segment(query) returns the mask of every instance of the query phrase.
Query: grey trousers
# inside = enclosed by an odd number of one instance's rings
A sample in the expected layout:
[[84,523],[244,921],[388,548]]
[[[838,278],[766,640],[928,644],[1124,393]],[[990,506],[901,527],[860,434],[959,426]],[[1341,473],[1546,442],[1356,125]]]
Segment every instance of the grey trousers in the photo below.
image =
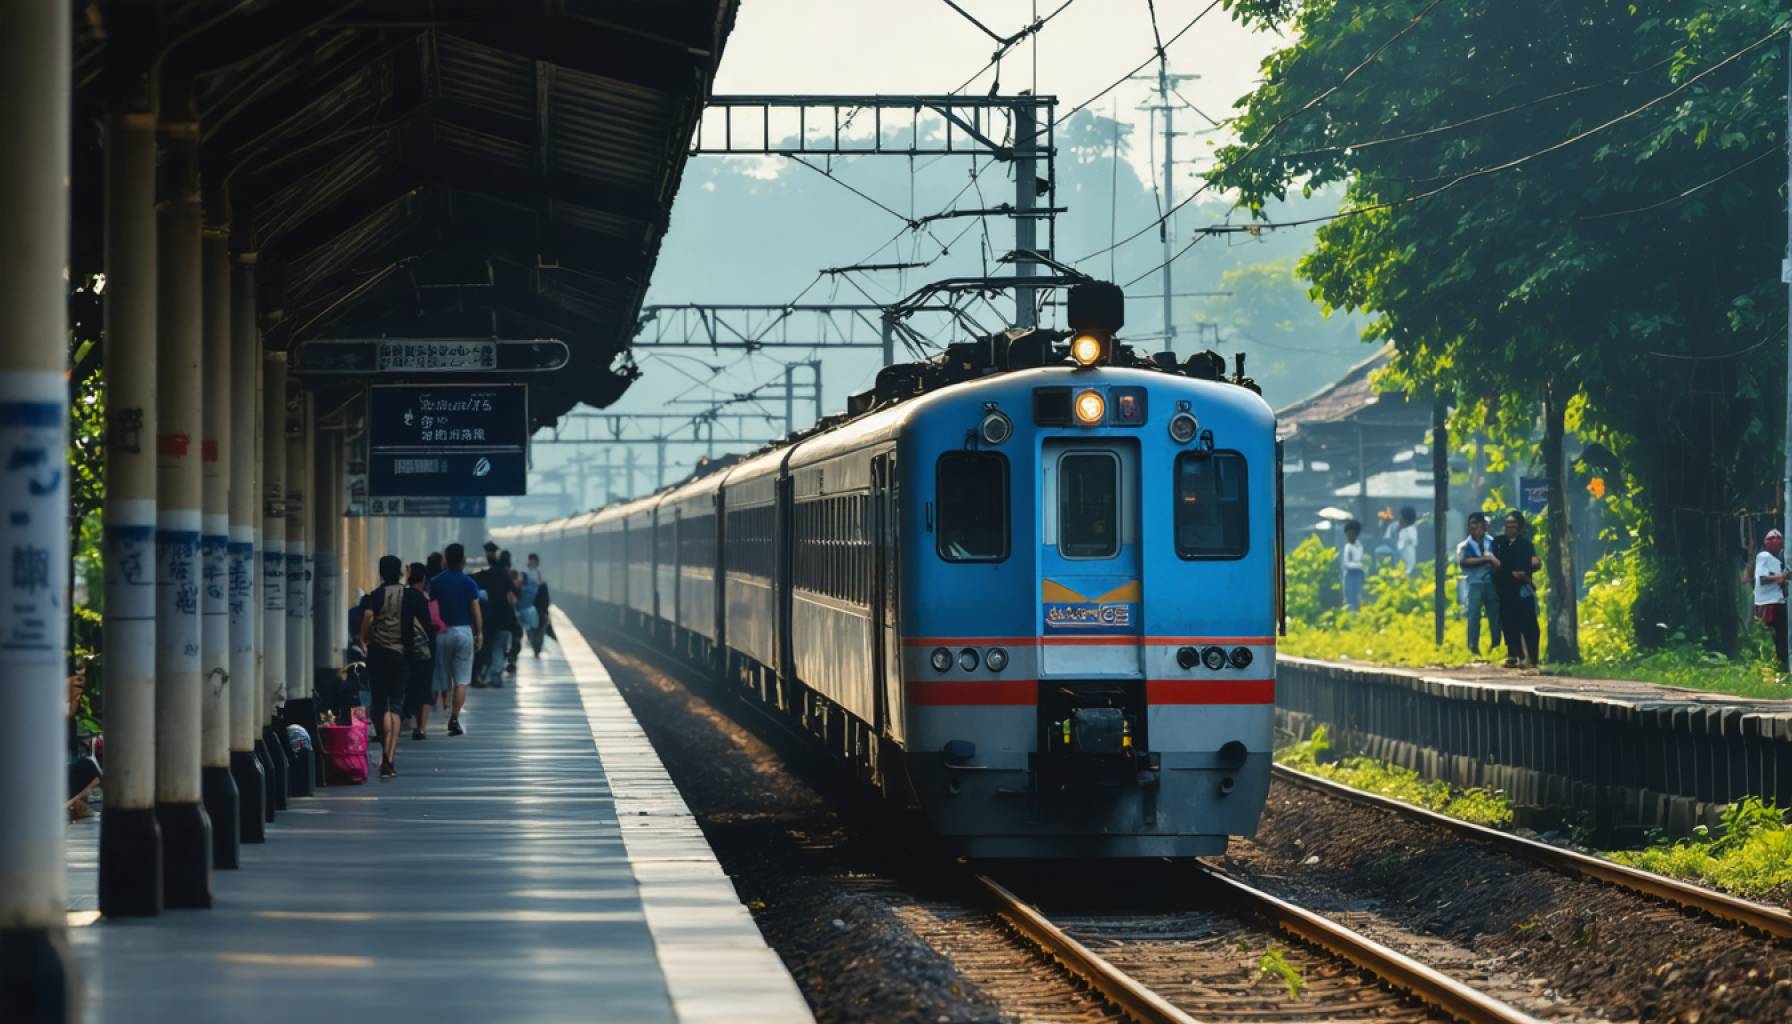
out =
[[1473,653],[1480,653],[1480,618],[1484,611],[1491,631],[1489,649],[1501,643],[1501,629],[1499,600],[1491,580],[1480,581],[1470,580],[1466,583],[1464,611],[1467,619],[1467,638],[1469,650]]

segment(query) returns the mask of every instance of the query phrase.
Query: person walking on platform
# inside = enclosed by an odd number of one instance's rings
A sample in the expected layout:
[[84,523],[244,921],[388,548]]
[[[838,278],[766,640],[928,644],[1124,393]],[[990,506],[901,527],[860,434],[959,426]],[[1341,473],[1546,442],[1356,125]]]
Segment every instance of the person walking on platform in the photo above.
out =
[[525,607],[520,598],[523,582],[523,573],[514,566],[510,550],[501,550],[500,561],[508,574],[514,594],[518,595],[513,604],[516,620],[510,635],[510,642],[506,650],[506,674],[514,677],[517,673],[524,639],[523,614]]
[[383,756],[379,772],[382,780],[396,777],[395,750],[409,678],[410,653],[427,640],[428,606],[423,594],[400,581],[405,567],[398,557],[385,554],[378,563],[382,586],[363,599],[359,638],[367,653],[374,717],[380,721]]
[[1776,529],[1768,532],[1763,541],[1763,550],[1757,554],[1753,573],[1755,614],[1758,621],[1769,629],[1773,637],[1777,658],[1776,671],[1786,668],[1788,654],[1787,589],[1788,573],[1782,558],[1784,539],[1782,532]]
[[1468,535],[1457,546],[1456,559],[1464,574],[1463,606],[1467,619],[1467,643],[1471,654],[1479,656],[1480,620],[1485,613],[1490,631],[1489,649],[1499,645],[1501,640],[1501,622],[1497,592],[1494,586],[1494,574],[1501,564],[1493,553],[1493,541],[1487,537],[1486,516],[1477,510],[1468,516]]
[[1526,533],[1523,513],[1515,509],[1505,516],[1503,535],[1495,539],[1492,554],[1498,565],[1492,577],[1499,600],[1499,613],[1507,650],[1506,667],[1517,667],[1521,660],[1529,667],[1537,666],[1540,650],[1540,634],[1536,593],[1533,581],[1535,572],[1541,564]]
[[517,631],[516,596],[509,566],[500,555],[494,555],[494,563],[473,578],[486,595],[491,614],[487,624],[488,631],[487,646],[489,658],[483,679],[484,686],[501,689],[511,636]]
[[1346,607],[1353,612],[1360,611],[1366,578],[1364,549],[1360,539],[1362,524],[1353,518],[1343,525],[1345,541],[1340,553],[1343,595]]
[[428,579],[426,566],[422,563],[412,563],[408,569],[407,586],[424,598],[427,614],[424,619],[426,637],[407,650],[408,677],[404,716],[414,719],[413,740],[424,740],[427,735],[428,711],[436,699],[436,663],[435,650],[440,630],[438,606],[428,597],[426,586]]
[[545,587],[540,567],[540,560],[538,554],[530,553],[521,576],[518,600],[519,618],[524,629],[534,657],[539,660],[542,646],[542,628],[546,618],[538,605]]
[[444,570],[444,562],[443,555],[439,552],[432,552],[427,557],[425,565],[426,579],[432,579]]
[[476,583],[465,573],[465,550],[460,543],[448,545],[444,553],[444,570],[430,581],[428,592],[436,605],[444,626],[437,638],[436,663],[439,676],[436,686],[449,694],[448,736],[460,736],[464,731],[459,720],[472,674],[475,653],[482,644],[483,624]]

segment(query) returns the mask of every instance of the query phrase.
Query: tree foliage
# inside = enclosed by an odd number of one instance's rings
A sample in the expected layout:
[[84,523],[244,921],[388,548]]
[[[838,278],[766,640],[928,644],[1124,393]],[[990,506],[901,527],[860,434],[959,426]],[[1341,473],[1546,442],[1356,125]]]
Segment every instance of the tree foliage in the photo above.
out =
[[1346,214],[1324,226],[1300,268],[1326,305],[1376,314],[1367,337],[1397,344],[1396,377],[1416,390],[1454,389],[1461,403],[1497,410],[1535,410],[1544,393],[1583,405],[1586,429],[1600,433],[1640,486],[1645,510],[1638,622],[1672,622],[1724,649],[1736,644],[1737,512],[1772,508],[1778,479],[1776,409],[1783,396],[1784,292],[1774,273],[1784,241],[1785,16],[1781,7],[1756,0],[1682,0],[1668,3],[1404,0],[1346,5],[1329,0],[1227,0],[1234,17],[1283,31],[1298,41],[1265,60],[1262,85],[1240,103],[1239,142],[1223,151],[1212,177],[1255,213],[1291,191],[1347,182]]

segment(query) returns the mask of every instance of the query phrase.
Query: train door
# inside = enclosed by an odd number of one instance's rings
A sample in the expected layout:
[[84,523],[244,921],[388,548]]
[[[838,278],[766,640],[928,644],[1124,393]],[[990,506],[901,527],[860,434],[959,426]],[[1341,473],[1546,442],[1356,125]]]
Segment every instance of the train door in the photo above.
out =
[[873,623],[878,732],[899,743],[903,741],[901,651],[898,625],[899,527],[897,512],[899,506],[895,454],[890,452],[873,457],[872,464],[872,494],[874,538]]
[[1042,490],[1040,663],[1042,678],[1140,678],[1142,668],[1139,640],[1143,620],[1140,562],[1139,454],[1132,438],[1051,438],[1042,447]]

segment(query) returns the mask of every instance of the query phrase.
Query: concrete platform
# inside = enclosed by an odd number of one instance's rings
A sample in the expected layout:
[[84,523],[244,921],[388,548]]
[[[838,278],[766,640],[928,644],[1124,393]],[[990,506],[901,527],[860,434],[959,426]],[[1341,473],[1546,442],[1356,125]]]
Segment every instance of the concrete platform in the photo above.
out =
[[82,968],[88,1021],[315,1022],[340,1014],[373,1014],[383,1021],[791,1021],[812,1019],[796,985],[757,929],[602,664],[563,616],[555,616],[561,644],[523,662],[513,686],[470,692],[463,737],[446,737],[439,716],[427,741],[401,739],[396,780],[325,789],[282,812],[265,845],[244,848],[241,870],[215,873],[213,910],[173,912],[151,920],[93,921],[97,823],[70,826],[71,939]]

